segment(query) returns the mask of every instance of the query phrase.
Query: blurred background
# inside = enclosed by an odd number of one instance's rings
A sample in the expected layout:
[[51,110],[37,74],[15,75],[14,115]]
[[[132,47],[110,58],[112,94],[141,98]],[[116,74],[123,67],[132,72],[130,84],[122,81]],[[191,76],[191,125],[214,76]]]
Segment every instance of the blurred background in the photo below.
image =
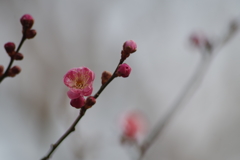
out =
[[[37,35],[34,39],[26,41],[20,51],[25,56],[23,61],[15,61],[13,65],[18,65],[22,68],[22,72],[14,78],[8,78],[3,81],[0,86],[0,159],[10,160],[21,159],[40,159],[46,154],[50,147],[69,127],[78,115],[79,111],[69,105],[69,100],[66,94],[67,88],[63,83],[63,75],[70,69],[74,67],[86,66],[95,72],[94,93],[98,90],[101,84],[101,73],[105,70],[113,72],[120,58],[120,53],[124,42],[132,38],[138,45],[138,51],[125,61],[132,67],[132,74],[126,79],[118,78],[111,83],[97,100],[97,104],[87,112],[73,133],[64,141],[53,155],[52,160],[131,160],[137,155],[127,147],[120,144],[121,129],[119,125],[119,119],[122,114],[130,110],[139,110],[146,116],[149,131],[161,117],[165,114],[195,69],[200,59],[199,53],[189,45],[189,36],[196,31],[201,31],[213,39],[219,39],[225,32],[231,21],[240,15],[240,0],[232,0],[124,0],[120,1],[104,0],[100,1],[92,0],[0,0],[0,46],[2,46],[0,63],[6,67],[10,60],[3,47],[6,42],[11,41],[18,44],[21,38],[21,25],[19,20],[22,15],[28,13],[36,19],[33,28],[37,30]],[[160,136],[146,154],[144,159],[153,160],[240,160],[240,70],[240,37],[238,33],[228,44],[223,47],[212,63],[201,85],[190,101],[175,114]]]

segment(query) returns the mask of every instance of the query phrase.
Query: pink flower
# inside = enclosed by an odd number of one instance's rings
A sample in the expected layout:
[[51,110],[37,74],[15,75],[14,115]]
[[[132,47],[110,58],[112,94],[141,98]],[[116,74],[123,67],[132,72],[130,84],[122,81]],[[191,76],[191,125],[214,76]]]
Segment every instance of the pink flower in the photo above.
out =
[[126,41],[123,45],[123,51],[126,53],[134,53],[137,49],[137,45],[133,40],[130,40]]
[[86,67],[81,67],[77,68],[74,68],[68,71],[64,76],[63,80],[65,85],[70,89],[67,93],[68,97],[71,99],[75,99],[80,97],[81,96],[90,96],[93,90],[92,84],[95,77],[95,73]]
[[85,100],[83,96],[81,96],[75,99],[71,99],[70,104],[72,106],[75,108],[78,108],[76,109],[83,107],[85,103]]
[[131,68],[128,64],[124,63],[124,64],[119,65],[116,73],[117,76],[120,76],[125,78],[129,76],[131,72]]
[[121,123],[123,131],[123,135],[128,138],[132,139],[136,139],[144,132],[146,124],[145,123],[145,119],[141,113],[134,111],[136,112],[130,112],[123,116]]

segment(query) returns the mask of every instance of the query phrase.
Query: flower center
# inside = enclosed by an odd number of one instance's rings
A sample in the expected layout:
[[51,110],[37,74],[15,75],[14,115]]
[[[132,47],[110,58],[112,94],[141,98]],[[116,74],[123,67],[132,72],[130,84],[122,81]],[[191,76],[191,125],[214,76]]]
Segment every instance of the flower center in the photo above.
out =
[[76,78],[74,88],[79,89],[83,89],[88,86],[88,82],[87,84],[89,77],[88,73],[84,73],[86,74],[81,74]]

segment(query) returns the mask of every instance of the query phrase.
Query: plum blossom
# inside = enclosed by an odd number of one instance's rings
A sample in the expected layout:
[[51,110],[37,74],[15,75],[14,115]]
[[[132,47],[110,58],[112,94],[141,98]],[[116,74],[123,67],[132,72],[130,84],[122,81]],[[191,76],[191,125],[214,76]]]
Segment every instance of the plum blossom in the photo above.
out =
[[77,68],[73,68],[68,71],[64,76],[63,80],[65,85],[68,87],[69,87],[69,92],[68,90],[67,94],[70,99],[76,99],[82,96],[88,96],[92,94],[93,88],[92,86],[95,76],[94,72],[89,69],[90,68],[84,67],[79,67]]
[[123,136],[130,139],[136,139],[144,133],[146,125],[146,121],[144,117],[140,112],[133,111],[126,113],[121,119],[121,127],[123,131]]

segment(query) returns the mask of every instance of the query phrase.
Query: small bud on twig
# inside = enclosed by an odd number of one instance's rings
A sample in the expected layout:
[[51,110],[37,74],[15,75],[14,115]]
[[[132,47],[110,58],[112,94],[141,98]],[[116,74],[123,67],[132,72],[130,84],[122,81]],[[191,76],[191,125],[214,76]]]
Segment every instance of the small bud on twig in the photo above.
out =
[[31,30],[27,30],[25,34],[25,36],[27,39],[31,39],[35,37],[37,33],[36,30],[32,29]]
[[14,55],[15,53],[15,44],[13,42],[9,42],[5,44],[4,47],[6,51],[10,57]]
[[15,60],[22,60],[24,58],[23,54],[19,53],[16,53],[14,57]]
[[116,73],[117,76],[121,76],[121,77],[125,78],[129,76],[131,72],[131,68],[128,64],[124,63],[124,64],[119,65]]
[[110,72],[106,71],[105,70],[102,74],[101,81],[102,79],[102,85],[103,85],[111,78],[112,74]]
[[25,31],[26,28],[27,29],[31,29],[34,23],[34,21],[33,17],[29,14],[26,14],[22,16],[20,20],[21,23]]
[[85,105],[85,109],[86,107],[87,109],[92,107],[96,102],[96,99],[92,96],[88,96],[90,97],[87,97]]

